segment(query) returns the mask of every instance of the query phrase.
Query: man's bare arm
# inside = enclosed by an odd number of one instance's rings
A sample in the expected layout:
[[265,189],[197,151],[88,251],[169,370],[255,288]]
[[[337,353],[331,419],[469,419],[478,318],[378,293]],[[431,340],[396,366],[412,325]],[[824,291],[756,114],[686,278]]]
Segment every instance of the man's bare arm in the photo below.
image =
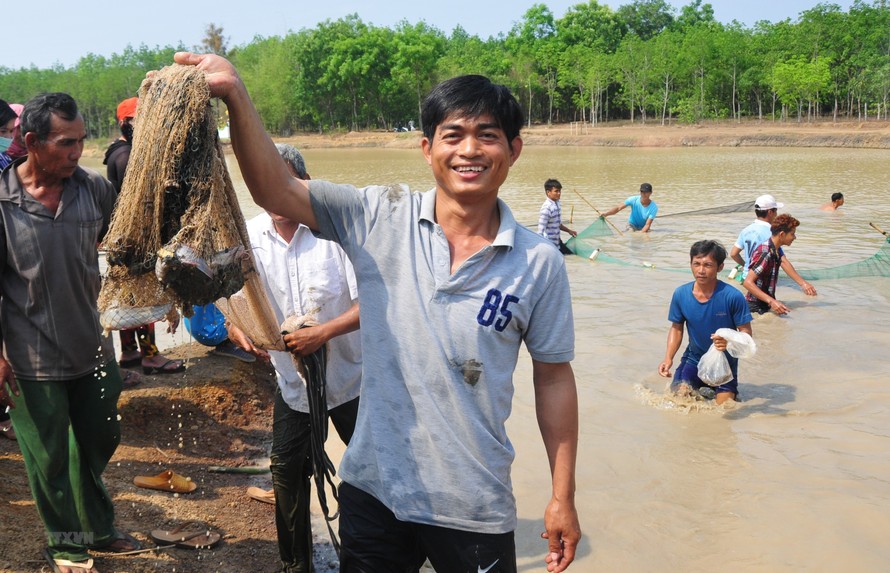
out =
[[570,363],[546,363],[534,360],[533,367],[537,419],[549,460],[552,478],[552,496],[545,512],[545,531],[541,536],[548,540],[548,555],[546,561],[548,571],[559,572],[564,571],[574,559],[581,534],[575,502],[575,475],[578,435],[578,404],[574,374]]
[[741,249],[737,246],[734,245],[731,250],[729,256],[734,261],[739,265],[745,266],[744,260],[741,254]]

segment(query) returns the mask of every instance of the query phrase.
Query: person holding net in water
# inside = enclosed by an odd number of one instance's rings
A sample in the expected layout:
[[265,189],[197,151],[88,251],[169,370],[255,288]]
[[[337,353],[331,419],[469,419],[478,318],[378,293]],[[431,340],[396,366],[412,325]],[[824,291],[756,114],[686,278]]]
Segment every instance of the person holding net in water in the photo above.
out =
[[[354,431],[359,401],[362,359],[356,282],[353,268],[342,249],[335,243],[317,238],[308,228],[282,216],[269,212],[258,215],[246,223],[257,269],[279,323],[289,316],[303,316],[313,313],[318,324],[287,333],[284,338],[290,352],[305,360],[327,344],[325,375],[327,412],[341,439],[348,445]],[[308,385],[314,381],[305,380],[288,352],[275,351],[267,352],[257,348],[246,334],[233,324],[228,324],[229,336],[241,348],[265,360],[271,359],[276,371],[278,386],[274,402],[271,462],[279,552],[284,572],[312,571],[312,538],[310,508],[310,476],[323,470],[322,466],[313,468],[310,452],[313,440],[324,440],[312,426],[311,415],[318,415],[309,405]],[[302,154],[291,145],[278,144],[277,148],[293,177],[309,180]]]
[[544,186],[546,198],[540,209],[537,233],[550,240],[564,255],[572,253],[562,241],[560,235],[560,231],[564,231],[575,237],[578,233],[563,224],[562,225],[560,199],[563,185],[557,180],[552,178],[545,181]]
[[651,198],[653,190],[652,185],[648,183],[643,183],[640,187],[640,192],[638,196],[630,196],[621,204],[602,213],[603,218],[613,215],[629,206],[631,207],[631,211],[628,221],[628,226],[635,231],[649,232],[656,216],[658,211],[658,206]]

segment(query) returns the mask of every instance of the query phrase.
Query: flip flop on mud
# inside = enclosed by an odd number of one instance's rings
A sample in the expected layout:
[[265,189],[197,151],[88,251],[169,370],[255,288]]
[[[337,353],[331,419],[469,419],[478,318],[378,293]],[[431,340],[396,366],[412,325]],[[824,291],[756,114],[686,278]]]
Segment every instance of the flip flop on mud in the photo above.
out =
[[133,481],[134,485],[145,488],[176,493],[189,493],[195,490],[198,486],[191,479],[177,474],[171,470],[167,470],[155,476],[136,476]]
[[54,559],[48,548],[44,550],[44,557],[48,563],[53,573],[62,573],[61,567],[65,567],[70,573],[89,573],[93,571],[93,559],[89,559],[81,562],[74,562],[63,559]]
[[150,532],[150,537],[160,546],[166,546],[173,545],[177,548],[186,549],[209,549],[218,544],[221,539],[221,535],[219,533],[212,531],[204,525],[195,521],[187,521],[170,530],[158,529]]
[[258,487],[252,486],[247,489],[247,495],[253,499],[264,503],[275,504],[275,495],[273,490],[265,490]]
[[[175,360],[171,359],[166,361],[165,363],[159,366],[147,366],[143,365],[143,373],[147,375],[162,374],[174,374],[182,372],[186,369],[185,364],[180,360]],[[170,364],[179,364],[171,369]]]

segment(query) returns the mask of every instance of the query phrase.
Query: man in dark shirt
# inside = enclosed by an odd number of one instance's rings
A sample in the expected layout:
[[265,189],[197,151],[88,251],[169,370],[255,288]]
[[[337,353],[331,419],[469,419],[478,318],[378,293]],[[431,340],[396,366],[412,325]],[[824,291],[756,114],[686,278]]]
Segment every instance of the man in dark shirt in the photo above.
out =
[[25,105],[21,118],[21,129],[28,154],[0,174],[0,339],[4,351],[0,361],[0,408],[9,405],[37,510],[48,534],[49,546],[44,554],[58,572],[93,570],[88,550],[123,552],[141,548],[136,540],[114,528],[114,507],[100,477],[120,441],[117,401],[123,385],[110,339],[102,334],[97,307],[100,279],[96,246],[107,231],[115,201],[114,187],[100,175],[78,165],[87,133],[75,101],[65,93],[38,95]]
[[[123,368],[128,368],[142,366],[145,374],[173,374],[185,371],[185,364],[180,360],[171,360],[160,353],[156,345],[155,324],[151,323],[135,328],[120,330],[121,355],[119,365]],[[120,195],[131,150],[138,98],[132,97],[121,101],[117,108],[117,117],[121,133],[119,139],[112,143],[106,151],[104,162],[107,167],[107,177],[114,186],[116,191]],[[138,374],[128,371],[124,375],[124,387],[128,388],[138,383]]]

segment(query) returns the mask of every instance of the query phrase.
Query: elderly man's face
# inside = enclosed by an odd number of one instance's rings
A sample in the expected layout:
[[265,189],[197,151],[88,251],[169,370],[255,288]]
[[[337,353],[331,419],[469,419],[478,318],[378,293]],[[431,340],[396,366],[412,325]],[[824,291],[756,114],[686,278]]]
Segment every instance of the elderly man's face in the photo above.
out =
[[83,118],[79,114],[74,120],[68,121],[53,113],[51,120],[51,129],[45,141],[39,141],[35,132],[25,134],[25,138],[31,160],[45,173],[60,178],[70,177],[76,169],[83,150],[83,146],[87,135]]

